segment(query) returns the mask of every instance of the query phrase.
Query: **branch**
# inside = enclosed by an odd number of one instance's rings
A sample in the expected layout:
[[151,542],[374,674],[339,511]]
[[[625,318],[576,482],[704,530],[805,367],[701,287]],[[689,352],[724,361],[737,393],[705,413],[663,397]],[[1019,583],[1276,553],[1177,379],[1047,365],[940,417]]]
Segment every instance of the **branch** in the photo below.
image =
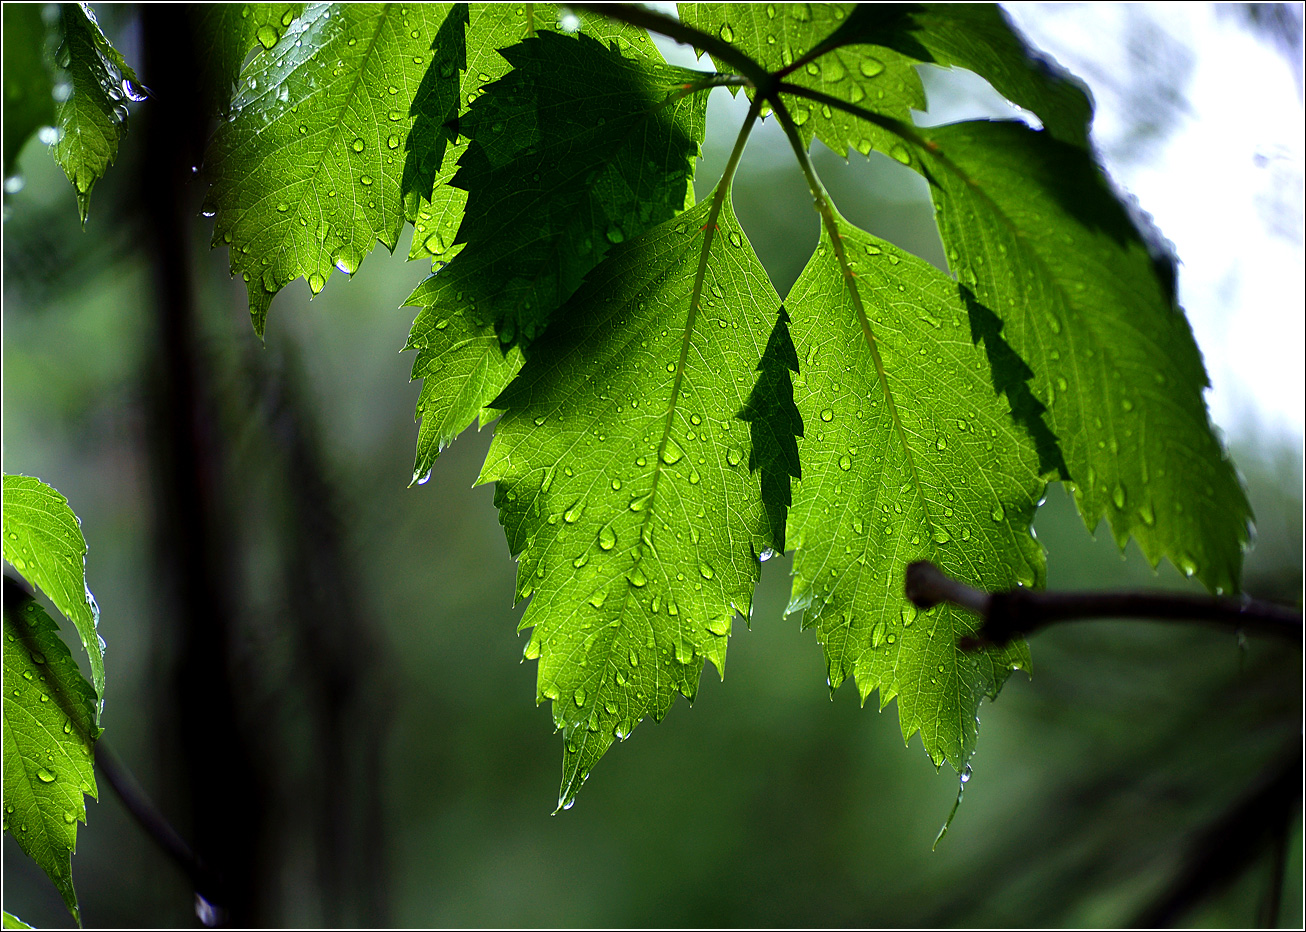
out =
[[963,651],[1001,645],[1057,622],[1109,618],[1124,618],[1216,623],[1260,635],[1278,637],[1301,645],[1303,629],[1301,611],[1246,597],[1230,598],[1151,592],[1054,593],[1020,589],[988,594],[950,577],[929,561],[916,561],[907,566],[905,594],[919,608],[930,608],[946,601],[979,615],[983,623],[974,634],[961,637],[957,644]]
[[678,42],[707,52],[716,59],[734,67],[756,87],[762,87],[770,83],[770,75],[756,60],[719,38],[666,15],[632,4],[572,3],[566,5],[574,10],[581,10],[662,34]]
[[197,899],[197,913],[202,905],[213,921],[205,921],[205,925],[222,924],[225,911],[222,905],[225,899],[220,878],[209,869],[162,814],[119,758],[102,740],[95,742],[95,760],[99,774],[109,785],[138,824],[163,852],[186,874],[195,890]]

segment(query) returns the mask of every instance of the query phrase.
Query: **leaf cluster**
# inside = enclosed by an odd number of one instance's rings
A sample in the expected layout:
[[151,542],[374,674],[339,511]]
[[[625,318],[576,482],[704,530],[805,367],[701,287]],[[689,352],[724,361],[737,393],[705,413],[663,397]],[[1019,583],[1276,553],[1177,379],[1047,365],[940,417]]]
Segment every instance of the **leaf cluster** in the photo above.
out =
[[[274,295],[299,277],[317,294],[336,271],[351,276],[378,241],[393,252],[406,222],[415,228],[409,258],[431,259],[434,272],[411,294],[413,379],[422,379],[414,481],[427,477],[441,450],[474,421],[500,420],[479,481],[493,483],[531,633],[525,656],[539,661],[538,702],[550,701],[565,746],[561,806],[567,806],[609,745],[696,691],[705,660],[723,671],[729,634],[749,613],[762,559],[790,548],[795,553],[791,612],[801,611],[825,653],[831,689],[851,676],[862,698],[897,699],[903,737],[919,732],[932,760],[963,769],[975,746],[978,703],[1031,660],[1024,643],[970,654],[956,647],[975,622],[948,605],[920,612],[901,593],[905,565],[923,559],[984,590],[1041,585],[1045,562],[1030,525],[1050,480],[1067,483],[1089,528],[1105,518],[1120,545],[1134,537],[1154,563],[1165,557],[1215,591],[1236,591],[1251,509],[1205,412],[1205,369],[1174,292],[1174,258],[1151,224],[1118,196],[1088,141],[1093,102],[1083,84],[1029,47],[997,7],[923,4],[681,4],[679,20],[633,6],[252,4],[204,13],[217,126],[202,168],[214,238],[247,286],[251,319],[261,337]],[[783,128],[822,222],[820,240],[788,295],[777,295],[733,212],[730,189],[751,129],[767,115]],[[113,157],[122,127],[119,99],[143,93],[84,7],[63,8],[56,65],[68,74],[71,93],[56,109],[56,156],[76,187],[84,217],[91,187]],[[947,274],[842,218],[807,156],[816,139],[840,153],[882,154],[928,181],[950,270]],[[968,68],[1029,115],[1028,121],[972,121],[924,130],[911,117],[926,105],[919,68]],[[743,90],[752,103],[723,176],[701,204],[692,193],[711,89]],[[710,54],[704,71],[668,66],[649,37],[655,32]],[[49,117],[38,92],[25,92],[24,127]]]

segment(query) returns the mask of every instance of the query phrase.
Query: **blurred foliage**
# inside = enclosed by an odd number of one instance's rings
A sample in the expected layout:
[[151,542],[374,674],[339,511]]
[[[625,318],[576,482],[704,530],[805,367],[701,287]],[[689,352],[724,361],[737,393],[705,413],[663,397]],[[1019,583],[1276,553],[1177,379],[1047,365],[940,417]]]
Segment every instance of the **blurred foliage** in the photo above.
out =
[[[1014,677],[997,703],[980,709],[986,731],[957,821],[937,853],[929,847],[959,787],[950,769],[937,774],[915,738],[904,752],[895,716],[859,708],[854,690],[823,689],[821,651],[784,611],[790,559],[766,562],[750,630],[735,633],[728,685],[707,676],[695,704],[627,743],[573,811],[548,817],[559,762],[546,708],[531,708],[536,671],[523,663],[512,598],[514,572],[487,488],[472,489],[490,434],[469,432],[442,455],[429,485],[408,488],[418,385],[406,383],[410,359],[400,354],[413,313],[399,308],[426,266],[378,254],[349,281],[339,278],[312,302],[305,282],[290,284],[279,303],[283,326],[262,350],[247,325],[243,282],[228,279],[225,254],[204,249],[209,223],[195,217],[195,258],[204,325],[197,342],[215,377],[243,603],[245,698],[276,747],[278,856],[268,866],[269,923],[453,926],[1124,925],[1166,886],[1195,837],[1301,734],[1301,653],[1204,629],[1120,622],[1062,626],[1032,640],[1033,678]],[[117,167],[96,187],[97,209],[78,235],[74,193],[36,140],[18,156],[26,187],[6,197],[4,237],[4,470],[42,476],[76,503],[90,547],[87,579],[102,609],[113,695],[102,721],[118,751],[170,814],[179,811],[163,729],[170,644],[152,594],[152,484],[145,422],[150,344],[148,257],[129,246],[136,134],[127,133]],[[335,774],[318,767],[307,719],[302,635],[288,623],[290,520],[304,493],[339,539],[351,578],[352,614],[372,652],[364,684],[378,748]],[[85,922],[92,926],[193,923],[191,889],[106,792],[90,809],[74,864]],[[1243,579],[1250,594],[1301,603],[1301,438],[1270,437],[1234,450],[1259,522]],[[770,123],[755,132],[734,190],[739,216],[780,294],[786,293],[816,243],[817,222],[801,175],[769,158],[783,145]],[[817,166],[849,220],[945,267],[923,184],[888,159],[816,153]],[[1088,536],[1068,497],[1054,487],[1036,522],[1052,588],[1196,587],[1166,563],[1155,573],[1132,543],[1122,558],[1106,527]],[[326,873],[312,801],[332,781],[374,781],[384,802],[363,851],[385,878],[383,914],[363,901],[342,904]],[[68,924],[59,896],[9,838],[4,839],[5,908],[41,928]],[[1199,926],[1250,923],[1272,875],[1268,857],[1185,919]],[[714,182],[738,118],[721,90],[708,105],[710,134],[699,183]],[[1280,926],[1301,927],[1301,812],[1283,814],[1294,824]],[[310,433],[317,456],[313,487],[296,490],[282,466],[295,431]]]

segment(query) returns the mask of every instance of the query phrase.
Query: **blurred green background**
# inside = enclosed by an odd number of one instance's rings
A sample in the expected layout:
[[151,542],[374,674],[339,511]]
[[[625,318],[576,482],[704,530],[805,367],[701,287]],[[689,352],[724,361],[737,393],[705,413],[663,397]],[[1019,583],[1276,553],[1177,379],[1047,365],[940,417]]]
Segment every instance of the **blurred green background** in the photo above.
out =
[[[784,618],[790,559],[766,562],[751,629],[736,628],[725,683],[708,673],[693,709],[682,699],[660,726],[647,722],[605,758],[572,810],[552,817],[562,758],[547,708],[534,706],[534,663],[522,663],[510,561],[487,487],[472,488],[491,433],[470,431],[443,454],[428,485],[409,488],[417,391],[402,346],[415,312],[399,305],[429,269],[403,260],[411,230],[392,257],[375,251],[351,280],[337,275],[314,301],[300,280],[275,299],[264,347],[250,331],[242,283],[229,280],[224,250],[211,251],[194,184],[195,357],[202,361],[223,516],[224,578],[238,615],[229,664],[264,803],[249,815],[249,857],[260,866],[259,924],[453,926],[1083,926],[1127,924],[1170,885],[1201,835],[1301,736],[1301,651],[1198,627],[1122,622],[1063,626],[1033,638],[1034,676],[1014,675],[995,704],[985,704],[974,773],[951,831],[935,852],[930,848],[959,788],[955,772],[935,770],[915,737],[904,750],[895,709],[860,708],[851,686],[829,694],[820,650],[797,616]],[[160,595],[159,484],[154,276],[141,200],[146,103],[137,106],[118,161],[97,188],[82,232],[71,188],[36,139],[21,154],[22,189],[4,196],[3,470],[39,476],[63,492],[82,519],[107,650],[106,738],[185,835],[201,800],[178,782],[179,733],[205,736],[205,721],[176,721],[177,607]],[[73,864],[87,926],[195,924],[192,888],[133,823],[103,779]],[[1303,443],[1299,432],[1223,424],[1259,520],[1244,579],[1248,593],[1301,605]],[[772,124],[752,139],[734,190],[738,214],[782,295],[815,247],[817,223],[804,182]],[[841,160],[817,143],[816,165],[845,217],[943,266],[924,181],[886,158]],[[1092,536],[1055,483],[1036,521],[1052,588],[1198,588],[1165,563],[1155,572],[1132,544],[1122,556],[1104,529]],[[1251,925],[1264,907],[1277,859],[1270,849],[1181,918],[1196,926]],[[72,924],[52,886],[8,837],[4,841],[4,908],[41,927]],[[743,111],[720,89],[712,99],[699,192],[715,183]],[[1280,926],[1301,927],[1301,808],[1281,815],[1291,827]],[[928,77],[933,113],[992,107],[972,81],[938,73]],[[103,8],[100,19],[129,61],[138,60],[140,31],[132,8]],[[1138,115],[1140,146],[1166,131],[1162,113]]]

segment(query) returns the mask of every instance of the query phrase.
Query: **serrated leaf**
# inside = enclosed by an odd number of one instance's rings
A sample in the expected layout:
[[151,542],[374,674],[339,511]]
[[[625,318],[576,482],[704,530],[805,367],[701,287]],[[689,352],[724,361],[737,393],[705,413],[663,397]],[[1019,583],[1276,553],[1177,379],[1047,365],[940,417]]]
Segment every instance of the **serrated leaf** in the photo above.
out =
[[116,157],[119,142],[126,129],[127,110],[126,101],[143,99],[145,93],[132,70],[105,37],[89,7],[85,3],[60,5],[61,42],[56,53],[56,62],[61,70],[58,83],[67,86],[68,96],[56,105],[57,140],[52,147],[53,156],[75,188],[82,224],[86,223],[91,190]]
[[629,58],[584,35],[571,37],[545,31],[501,52],[514,69],[484,90],[461,122],[470,142],[452,184],[469,192],[466,213],[456,238],[467,246],[442,273],[459,280],[508,338],[529,342],[612,246],[652,228],[680,211],[705,129],[706,94],[687,92],[700,73]]
[[[692,4],[679,4],[681,20],[729,42],[773,72],[790,69],[818,47],[843,23],[857,4]],[[925,110],[924,91],[912,60],[891,49],[849,44],[835,49],[786,73],[786,80],[896,119],[909,121],[911,109]],[[850,146],[865,155],[873,148],[890,153],[902,148],[899,140],[880,128],[841,111],[790,95],[783,95],[805,145],[815,137],[844,157]],[[725,62],[716,62],[718,69],[731,73],[734,69]]]
[[479,481],[497,481],[495,498],[511,549],[518,559],[518,598],[532,597],[520,627],[534,627],[525,656],[539,658],[538,701],[552,699],[555,724],[564,732],[564,773],[559,805],[566,807],[615,737],[623,738],[648,714],[660,721],[678,693],[693,698],[705,658],[722,670],[733,615],[748,616],[761,553],[771,539],[757,474],[748,468],[748,427],[735,416],[745,404],[751,373],[761,355],[779,301],[728,205],[720,213],[702,281],[695,285],[710,206],[705,203],[608,254],[534,347],[532,358],[496,404],[505,410]]
[[855,44],[872,44],[892,49],[918,61],[966,68],[982,77],[1011,102],[1036,114],[1047,131],[1064,142],[1086,148],[1093,107],[1089,91],[1077,78],[1027,45],[1002,9],[995,4],[961,3],[933,3],[925,4],[858,4],[824,45],[832,48]]
[[[561,9],[555,4],[508,4],[471,3],[466,31],[466,64],[460,73],[439,79],[456,85],[460,118],[487,87],[508,73],[510,66],[499,51],[541,31],[561,31]],[[409,219],[414,222],[414,234],[409,259],[425,256],[446,263],[462,248],[454,243],[467,200],[467,191],[449,185],[468,142],[463,138],[444,147],[439,136],[413,133],[413,158],[425,160],[427,151],[441,146],[444,154],[433,185],[418,202],[410,203]],[[660,63],[664,61],[646,32],[587,11],[575,11],[579,32],[608,45],[615,43],[621,54]]]
[[26,579],[42,590],[65,617],[72,621],[89,658],[96,697],[104,698],[103,648],[97,630],[100,611],[85,581],[85,556],[87,549],[79,521],[64,496],[38,479],[19,475],[4,475],[3,480],[3,557]]
[[8,929],[33,929],[34,927],[28,924],[16,916],[7,911],[3,911],[3,928]]
[[[507,51],[518,69],[480,89],[483,95],[460,120],[469,135],[490,140],[456,147],[464,153],[459,183],[473,191],[461,237],[472,243],[411,295],[406,304],[421,307],[406,348],[420,350],[411,377],[426,379],[417,407],[421,426],[413,477],[427,475],[440,451],[488,406],[522,365],[516,337],[533,333],[546,314],[572,294],[581,279],[617,241],[637,235],[681,210],[704,129],[705,94],[684,97],[680,87],[697,73],[672,68],[650,57],[628,59],[617,49],[636,49],[640,43],[609,38],[608,48],[583,34],[573,39],[545,31]],[[513,144],[501,142],[496,127],[512,126]],[[496,24],[474,20],[468,35]],[[663,101],[671,93],[682,94],[664,108]]]
[[80,914],[71,871],[71,856],[76,846],[77,823],[86,821],[84,793],[98,798],[93,766],[96,696],[81,674],[49,615],[12,580],[4,579],[4,828],[53,881],[74,919]]
[[1059,439],[1080,511],[1090,529],[1106,517],[1120,546],[1133,536],[1153,565],[1163,556],[1216,591],[1236,591],[1251,513],[1244,491],[1210,424],[1202,393],[1209,383],[1189,325],[1174,299],[1174,259],[1145,218],[1133,219],[1087,152],[1015,123],[972,122],[931,129],[925,153],[936,200],[942,237],[958,279],[1004,322],[1003,335],[1034,371],[1033,393],[1048,408],[1048,424]]
[[477,315],[476,308],[447,276],[436,274],[422,282],[404,304],[421,308],[404,349],[418,351],[410,378],[423,380],[415,412],[420,425],[412,481],[424,483],[441,451],[479,415],[483,425],[497,415],[487,408],[520,370],[524,362],[520,348],[503,346],[491,321]]
[[216,113],[229,105],[241,69],[250,51],[259,47],[270,51],[304,7],[302,3],[216,3],[202,5],[198,11],[200,51],[202,63],[208,78],[211,110]]
[[804,626],[815,627],[826,654],[832,688],[854,675],[863,700],[878,688],[882,707],[896,695],[904,739],[919,730],[926,750],[938,765],[945,759],[960,771],[973,751],[979,698],[996,694],[1012,667],[1029,665],[1025,645],[974,656],[957,649],[957,638],[979,624],[975,616],[947,605],[919,614],[903,595],[904,568],[913,560],[930,559],[950,574],[980,588],[995,590],[1042,583],[1043,554],[1029,532],[1037,502],[1045,486],[1032,440],[1012,421],[1009,404],[993,390],[984,349],[972,342],[970,321],[954,282],[928,264],[840,220],[842,265],[824,227],[820,244],[786,300],[801,361],[793,395],[806,427],[800,450],[804,469],[790,514],[789,537],[795,552],[792,610],[804,609]]
[[40,127],[55,124],[52,77],[44,53],[48,30],[42,19],[41,5],[12,3],[3,5],[3,93],[4,109],[3,132],[3,176],[8,179],[16,170],[17,156],[27,141]]
[[242,75],[229,120],[221,124],[206,155],[206,171],[212,184],[204,210],[216,214],[213,245],[229,245],[231,270],[246,281],[253,326],[261,336],[271,300],[287,283],[304,276],[316,295],[335,269],[352,275],[377,241],[393,251],[405,220],[401,193],[403,146],[412,120],[407,110],[430,56],[430,46],[449,5],[313,4],[294,22],[272,49],[256,56]]

